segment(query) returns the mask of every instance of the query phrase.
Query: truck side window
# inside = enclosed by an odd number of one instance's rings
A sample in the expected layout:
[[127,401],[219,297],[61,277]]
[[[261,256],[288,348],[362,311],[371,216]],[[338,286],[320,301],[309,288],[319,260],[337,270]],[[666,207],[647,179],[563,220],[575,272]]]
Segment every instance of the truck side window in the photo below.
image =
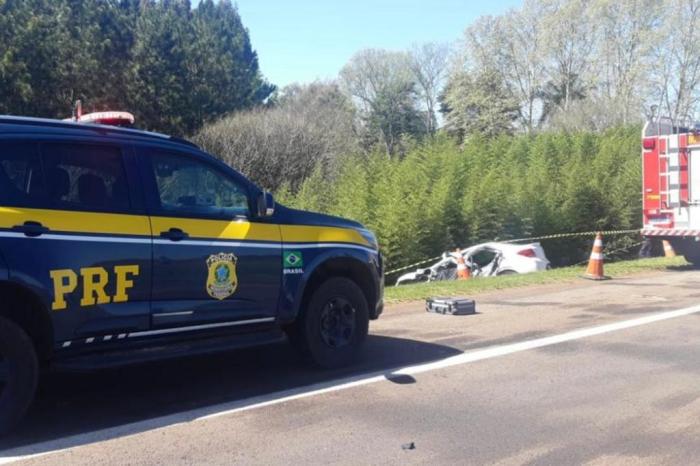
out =
[[189,157],[169,154],[160,154],[156,153],[151,155],[151,163],[157,187],[161,211],[165,213],[169,212],[181,215],[199,215],[232,218],[238,215],[246,217],[249,213],[248,200],[246,188],[209,165]]
[[36,145],[31,143],[0,143],[0,204],[14,206],[35,206],[46,198],[45,193],[44,178],[39,159]]
[[130,208],[129,190],[120,148],[111,146],[96,146],[77,144],[57,144],[42,144],[42,160],[47,182],[46,192],[53,205],[59,208],[71,210],[121,211]]

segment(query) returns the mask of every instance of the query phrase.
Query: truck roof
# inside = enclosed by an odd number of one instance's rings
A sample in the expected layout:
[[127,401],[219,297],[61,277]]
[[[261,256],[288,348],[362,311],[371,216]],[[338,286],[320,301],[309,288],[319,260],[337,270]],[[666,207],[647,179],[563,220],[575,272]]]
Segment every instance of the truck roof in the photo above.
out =
[[649,137],[670,135],[688,133],[697,129],[698,124],[690,125],[686,124],[689,122],[682,122],[685,124],[674,124],[673,120],[669,118],[662,118],[664,117],[646,121],[643,128],[642,137]]
[[119,136],[132,139],[136,138],[141,139],[178,143],[198,148],[196,144],[181,138],[171,136],[155,132],[120,127],[107,125],[84,123],[52,119],[29,117],[25,117],[6,115],[0,115],[0,134],[4,130],[10,129],[23,132],[50,133],[92,133],[95,135],[102,135]]

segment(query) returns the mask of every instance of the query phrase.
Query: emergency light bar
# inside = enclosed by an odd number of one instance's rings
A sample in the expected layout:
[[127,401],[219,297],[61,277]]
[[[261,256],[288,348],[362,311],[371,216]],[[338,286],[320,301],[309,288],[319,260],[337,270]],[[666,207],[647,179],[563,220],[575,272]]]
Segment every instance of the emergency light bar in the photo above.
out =
[[75,104],[72,117],[64,120],[80,123],[109,125],[114,126],[130,126],[134,124],[135,118],[130,112],[114,111],[95,112],[82,115],[82,105],[79,99]]
[[133,114],[128,112],[116,111],[107,111],[105,112],[96,112],[82,115],[75,120],[80,123],[99,124],[117,126],[132,126],[135,120]]

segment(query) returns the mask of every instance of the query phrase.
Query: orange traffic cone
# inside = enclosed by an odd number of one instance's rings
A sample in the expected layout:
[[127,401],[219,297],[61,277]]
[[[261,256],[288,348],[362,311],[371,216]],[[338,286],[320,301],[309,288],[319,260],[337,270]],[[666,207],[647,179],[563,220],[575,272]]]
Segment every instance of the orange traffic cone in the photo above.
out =
[[676,254],[674,249],[670,242],[666,240],[661,241],[663,244],[665,257],[667,258],[671,258],[676,257]]
[[459,249],[457,249],[454,254],[457,261],[457,280],[467,280],[471,278],[470,270],[467,266],[464,258]]
[[603,244],[602,235],[599,231],[596,236],[590,257],[586,273],[583,278],[594,280],[605,280],[610,278],[604,275],[603,256]]

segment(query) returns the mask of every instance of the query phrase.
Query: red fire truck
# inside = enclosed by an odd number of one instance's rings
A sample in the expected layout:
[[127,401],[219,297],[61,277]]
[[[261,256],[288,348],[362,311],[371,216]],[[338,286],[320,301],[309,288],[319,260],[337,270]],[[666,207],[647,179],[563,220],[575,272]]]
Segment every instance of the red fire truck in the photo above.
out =
[[669,240],[677,252],[684,255],[687,260],[695,265],[700,266],[700,126],[674,125],[671,120],[661,118],[646,122],[642,134],[643,196],[643,224],[642,235]]

